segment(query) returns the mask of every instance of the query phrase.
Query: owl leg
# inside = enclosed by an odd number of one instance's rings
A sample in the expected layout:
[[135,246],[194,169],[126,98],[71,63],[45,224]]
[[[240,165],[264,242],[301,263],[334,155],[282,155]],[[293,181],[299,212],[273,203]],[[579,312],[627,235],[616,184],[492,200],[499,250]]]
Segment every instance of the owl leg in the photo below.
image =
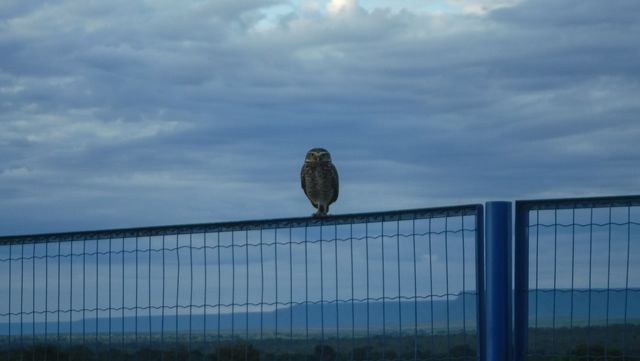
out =
[[328,208],[328,206],[322,204],[318,204],[318,210],[314,215],[314,217],[323,217],[327,216]]

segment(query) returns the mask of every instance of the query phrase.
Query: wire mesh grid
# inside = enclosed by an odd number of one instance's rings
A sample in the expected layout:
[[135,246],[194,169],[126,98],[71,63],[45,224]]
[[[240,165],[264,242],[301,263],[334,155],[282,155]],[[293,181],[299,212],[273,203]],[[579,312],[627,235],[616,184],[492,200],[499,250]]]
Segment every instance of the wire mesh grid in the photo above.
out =
[[529,323],[526,360],[640,360],[640,197],[605,198],[549,201],[525,201],[519,205],[526,218],[526,224],[521,224],[528,239],[528,280],[526,317]]
[[321,220],[305,218],[25,236],[0,237],[0,347],[0,360],[28,359],[71,360],[107,359],[111,360],[476,360],[477,305],[478,301],[476,264],[480,206],[469,206],[338,216]]

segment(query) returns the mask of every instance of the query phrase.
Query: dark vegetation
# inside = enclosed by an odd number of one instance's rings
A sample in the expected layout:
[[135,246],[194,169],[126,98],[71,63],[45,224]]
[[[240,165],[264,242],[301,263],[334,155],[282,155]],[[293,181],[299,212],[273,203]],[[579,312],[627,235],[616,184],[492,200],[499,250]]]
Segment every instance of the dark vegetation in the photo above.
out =
[[632,361],[640,361],[640,325],[614,325],[607,327],[575,327],[571,328],[565,327],[553,329],[549,328],[529,329],[529,347],[527,360],[532,361],[583,361],[603,361],[607,360]]
[[[458,334],[445,334],[392,337],[385,338],[378,336],[340,339],[328,338],[324,340],[317,338],[273,338],[246,342],[242,340],[230,340],[205,342],[201,339],[192,340],[190,344],[181,338],[165,341],[164,346],[159,342],[136,344],[131,334],[111,343],[111,348],[98,337],[98,343],[86,342],[85,347],[68,339],[59,346],[24,342],[25,348],[8,348],[5,339],[4,348],[0,348],[0,361],[36,360],[77,361],[111,360],[115,361],[128,360],[149,361],[153,360],[174,361],[348,361],[381,360],[445,360],[468,361],[476,360],[476,341],[474,333]],[[640,361],[640,326],[618,326],[582,328],[531,329],[529,333],[529,352],[527,360],[540,361],[576,361],[581,360],[598,361],[603,360]]]

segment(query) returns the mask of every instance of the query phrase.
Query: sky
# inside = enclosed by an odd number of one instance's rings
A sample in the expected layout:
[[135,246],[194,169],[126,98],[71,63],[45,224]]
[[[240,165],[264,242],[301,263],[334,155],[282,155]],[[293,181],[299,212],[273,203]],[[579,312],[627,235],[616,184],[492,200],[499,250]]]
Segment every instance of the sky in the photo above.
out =
[[300,188],[299,173],[306,151],[314,146],[328,148],[341,177],[340,197],[330,210],[336,214],[535,198],[640,194],[640,120],[640,22],[640,2],[633,0],[602,1],[598,0],[316,0],[256,0],[100,2],[4,0],[0,10],[0,235],[304,216],[314,211]]

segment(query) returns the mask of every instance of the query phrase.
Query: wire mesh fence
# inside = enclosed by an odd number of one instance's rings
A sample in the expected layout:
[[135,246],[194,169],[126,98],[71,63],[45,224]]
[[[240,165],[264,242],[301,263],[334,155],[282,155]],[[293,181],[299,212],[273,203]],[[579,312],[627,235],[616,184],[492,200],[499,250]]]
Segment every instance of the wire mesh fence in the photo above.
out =
[[482,251],[482,206],[466,206],[338,216],[319,220],[305,218],[7,237],[0,237],[0,360],[94,360],[387,360],[479,360],[478,331],[482,314],[477,311],[481,298],[477,285],[483,284],[477,261]]
[[516,358],[532,360],[640,360],[640,197],[623,197],[534,201],[516,202]]

